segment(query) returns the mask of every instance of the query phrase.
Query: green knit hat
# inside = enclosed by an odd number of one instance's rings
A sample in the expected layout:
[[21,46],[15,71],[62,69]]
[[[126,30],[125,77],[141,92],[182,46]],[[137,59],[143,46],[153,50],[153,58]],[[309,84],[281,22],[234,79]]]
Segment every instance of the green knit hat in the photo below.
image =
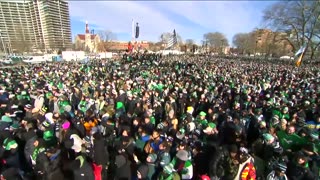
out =
[[19,128],[19,124],[15,123],[11,125],[10,128],[13,129],[18,129]]
[[206,116],[206,113],[203,111],[201,111],[199,115],[202,116]]
[[210,122],[209,124],[208,122],[208,127],[212,128],[212,129],[216,128],[216,124],[212,122]]
[[121,102],[117,102],[116,104],[116,108],[117,110],[123,108],[124,108],[124,104]]
[[27,95],[27,92],[26,91],[22,91],[21,94],[23,96]]
[[16,149],[18,146],[17,142],[14,140],[9,140],[7,137],[4,141],[3,146],[5,147],[5,151],[6,150]]
[[6,122],[11,123],[12,121],[12,119],[8,116],[2,116],[1,120],[2,122]]
[[270,141],[271,140],[275,138],[270,134],[268,133],[265,133],[264,132],[263,137],[266,141]]
[[46,141],[48,141],[52,139],[54,135],[53,132],[54,131],[47,130],[49,131],[45,131],[43,135],[43,139]]

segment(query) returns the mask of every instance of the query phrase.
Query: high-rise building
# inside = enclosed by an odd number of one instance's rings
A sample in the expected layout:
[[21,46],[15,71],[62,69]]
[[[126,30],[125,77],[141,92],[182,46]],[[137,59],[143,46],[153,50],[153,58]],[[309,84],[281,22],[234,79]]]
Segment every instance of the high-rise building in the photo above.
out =
[[42,51],[65,49],[71,48],[72,44],[70,22],[68,4],[65,0],[19,0],[15,1],[11,0],[0,0],[0,26],[2,42],[0,49],[4,48],[6,52],[22,52],[34,50],[44,50]]

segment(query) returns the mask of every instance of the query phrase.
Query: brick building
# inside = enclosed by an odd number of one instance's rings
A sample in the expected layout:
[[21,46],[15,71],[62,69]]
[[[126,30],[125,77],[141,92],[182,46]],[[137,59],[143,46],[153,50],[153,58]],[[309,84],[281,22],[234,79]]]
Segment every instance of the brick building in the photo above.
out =
[[[111,42],[107,42],[107,48],[105,49],[109,49],[106,51],[124,51],[128,49],[128,43],[130,42],[124,41],[109,41]],[[131,42],[135,49],[138,48],[140,48],[140,50],[145,49],[147,49],[148,50],[150,46],[149,43],[150,42],[144,41],[137,41],[135,42]]]
[[91,33],[89,30],[89,26],[87,21],[86,23],[85,28],[85,34],[78,34],[75,39],[75,48],[78,50],[82,50],[90,52],[97,52],[98,46],[101,40],[99,36],[99,35]]

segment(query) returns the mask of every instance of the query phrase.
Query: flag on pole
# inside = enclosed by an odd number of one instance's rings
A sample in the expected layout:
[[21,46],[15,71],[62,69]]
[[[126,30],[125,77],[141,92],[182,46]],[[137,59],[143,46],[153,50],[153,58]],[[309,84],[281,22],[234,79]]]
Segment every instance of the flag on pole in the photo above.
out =
[[296,62],[295,63],[298,68],[300,66],[305,52],[306,46],[307,45],[303,45],[296,53],[295,56]]
[[168,49],[176,45],[177,43],[177,39],[176,32],[174,29],[172,37],[170,38],[167,44],[167,49]]
[[135,33],[135,37],[136,39],[139,38],[139,26],[137,22],[136,24]]
[[131,42],[129,42],[128,45],[128,52],[130,52],[131,53],[133,48]]

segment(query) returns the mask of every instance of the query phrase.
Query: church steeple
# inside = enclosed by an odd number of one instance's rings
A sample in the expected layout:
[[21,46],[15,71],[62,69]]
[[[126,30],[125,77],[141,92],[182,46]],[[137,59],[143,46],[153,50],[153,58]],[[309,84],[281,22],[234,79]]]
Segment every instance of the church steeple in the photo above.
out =
[[85,33],[87,34],[91,33],[89,31],[88,21],[86,21],[85,29]]

